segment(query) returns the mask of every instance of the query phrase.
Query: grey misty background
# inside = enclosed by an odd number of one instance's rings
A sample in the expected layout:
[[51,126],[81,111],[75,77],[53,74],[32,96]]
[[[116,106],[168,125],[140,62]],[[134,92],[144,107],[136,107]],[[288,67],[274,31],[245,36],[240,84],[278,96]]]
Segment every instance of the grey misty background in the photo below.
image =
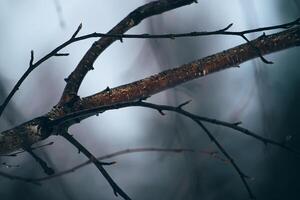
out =
[[[299,92],[300,77],[299,62],[299,49],[295,48],[266,56],[276,64],[272,65],[263,64],[259,59],[242,64],[240,69],[230,69],[196,80],[166,91],[150,98],[151,102],[177,105],[184,101],[191,99],[192,103],[186,107],[189,111],[210,117],[228,121],[243,121],[243,126],[260,134],[281,141],[291,135],[290,145],[300,150],[299,128],[298,124],[300,107]],[[140,0],[122,1],[82,1],[78,0],[70,2],[55,0],[40,1],[34,0],[21,1],[3,0],[0,4],[0,70],[0,96],[1,102],[28,66],[30,50],[34,48],[36,60],[70,37],[80,22],[84,23],[80,34],[107,31],[131,11],[145,2]],[[237,174],[230,165],[209,156],[201,154],[139,153],[112,158],[118,164],[106,168],[123,189],[134,199],[248,199],[247,193]],[[128,108],[102,114],[98,117],[93,117],[71,128],[71,133],[96,155],[102,155],[123,149],[139,147],[191,148],[212,151],[217,150],[215,146],[197,126],[185,118],[169,113],[165,116],[160,116],[157,112],[140,108]],[[139,79],[149,75],[234,46],[243,42],[240,38],[228,36],[213,36],[207,37],[170,40],[139,40],[125,39],[124,43],[116,42],[103,53],[95,64],[95,70],[88,74],[80,90],[80,96],[87,96],[103,89],[107,86],[113,87]],[[200,0],[199,3],[147,19],[128,33],[174,33],[223,28],[230,23],[234,23],[233,30],[242,30],[262,26],[279,24],[296,19],[300,13],[300,1],[293,0],[287,1],[280,0],[252,1],[233,0],[221,1]],[[247,175],[254,177],[251,186],[258,199],[299,199],[300,162],[295,156],[276,147],[266,146],[256,140],[217,126],[208,126]],[[2,131],[46,112],[57,102],[64,86],[63,78],[70,73],[94,39],[74,44],[63,51],[71,53],[69,57],[52,58],[31,74],[14,97],[0,121]],[[104,179],[94,166],[90,165],[71,174],[45,182],[39,187],[24,183],[0,178],[0,200],[20,199],[92,199],[117,199]],[[60,137],[52,137],[43,142],[54,141],[54,145],[37,151],[57,172],[71,167],[87,159]],[[19,164],[20,168],[9,168],[1,167],[0,171],[31,177],[43,176],[42,170],[28,155],[24,154],[14,158],[1,158],[1,162],[12,164]],[[258,36],[254,34],[250,38]]]

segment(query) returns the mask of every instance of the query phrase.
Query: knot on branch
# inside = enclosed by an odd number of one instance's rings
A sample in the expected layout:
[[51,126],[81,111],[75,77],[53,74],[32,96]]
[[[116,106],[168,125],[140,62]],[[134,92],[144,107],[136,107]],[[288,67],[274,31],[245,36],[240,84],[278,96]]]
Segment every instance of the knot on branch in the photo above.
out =
[[44,116],[41,116],[25,123],[11,130],[12,131],[17,131],[17,132],[21,137],[23,140],[23,142],[28,142],[31,146],[32,140],[33,142],[35,137],[39,138],[44,139],[48,137],[52,134],[53,128],[53,127],[49,125],[51,121],[48,117]]
[[62,98],[57,106],[58,107],[63,109],[65,113],[67,113],[71,111],[73,106],[76,102],[80,101],[80,97],[77,94],[71,93],[68,94],[63,96],[63,98]]
[[50,136],[52,134],[53,128],[53,127],[49,125],[51,120],[47,117],[46,116],[42,116],[29,121],[22,124],[12,129],[5,131],[0,134],[0,154],[6,154],[10,153],[15,150],[23,148],[25,142],[29,146]]

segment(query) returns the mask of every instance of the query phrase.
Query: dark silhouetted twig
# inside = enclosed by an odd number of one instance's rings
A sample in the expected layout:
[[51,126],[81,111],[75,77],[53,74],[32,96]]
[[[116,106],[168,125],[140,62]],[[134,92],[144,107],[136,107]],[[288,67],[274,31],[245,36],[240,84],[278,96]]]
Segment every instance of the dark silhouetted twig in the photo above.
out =
[[72,136],[68,133],[66,132],[62,132],[61,135],[63,137],[73,145],[89,159],[99,170],[104,177],[108,182],[112,188],[114,193],[117,197],[119,195],[124,198],[122,199],[129,200],[131,199],[115,182],[103,167],[103,165],[109,165],[114,163],[105,163],[101,162],[92,154],[79,142]]

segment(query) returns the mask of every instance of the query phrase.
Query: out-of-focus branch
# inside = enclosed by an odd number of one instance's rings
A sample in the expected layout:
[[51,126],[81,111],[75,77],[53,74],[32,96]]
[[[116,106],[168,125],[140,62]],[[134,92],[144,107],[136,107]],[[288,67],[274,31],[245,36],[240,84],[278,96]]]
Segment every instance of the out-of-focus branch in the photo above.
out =
[[[13,154],[0,154],[0,157],[16,157],[18,155],[27,152],[24,150],[20,150],[20,151],[12,153]],[[54,143],[55,142],[51,142],[44,144],[33,147],[31,147],[31,150],[35,150],[40,148],[44,148],[44,147],[53,145]]]
[[[145,152],[151,152],[172,153],[182,153],[186,152],[199,153],[199,154],[211,156],[211,157],[226,163],[229,161],[220,156],[217,151],[210,151],[198,150],[183,148],[156,148],[150,147],[152,148],[139,148],[127,149],[119,151],[96,158],[99,160],[103,160],[107,159],[126,154],[138,153]],[[33,181],[35,182],[39,182],[44,181],[58,177],[71,173],[75,172],[77,170],[90,164],[92,164],[90,160],[87,161],[82,163],[78,165],[64,171],[59,172],[53,175],[34,179]]]
[[199,120],[194,118],[189,118],[191,119],[200,126],[211,140],[216,145],[229,161],[240,177],[251,199],[255,199],[255,197],[246,179],[247,178],[249,178],[240,168],[236,163],[235,161],[225,149],[220,143],[212,134],[203,123]]
[[[176,153],[176,154],[180,153],[189,152],[193,153],[193,152],[211,156],[214,158],[223,162],[228,162],[228,161],[220,156],[219,156],[217,151],[200,151],[192,149],[182,148],[161,148],[152,147],[148,148],[132,148],[118,151],[95,158],[100,161],[107,159],[112,158],[123,155],[136,153],[147,152],[151,152],[172,153]],[[71,173],[72,173],[79,169],[92,163],[91,159],[86,161],[67,170],[62,171],[57,173],[50,176],[46,176],[38,178],[28,178],[15,175],[8,174],[3,172],[0,172],[0,176],[11,179],[12,180],[17,180],[21,181],[35,184],[40,185],[40,182],[46,181],[55,178]]]

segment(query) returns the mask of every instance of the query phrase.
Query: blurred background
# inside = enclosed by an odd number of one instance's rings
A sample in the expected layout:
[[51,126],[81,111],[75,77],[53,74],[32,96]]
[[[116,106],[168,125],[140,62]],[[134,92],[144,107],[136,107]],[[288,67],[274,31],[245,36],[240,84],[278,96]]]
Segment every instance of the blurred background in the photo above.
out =
[[[241,64],[241,68],[222,71],[201,79],[195,80],[151,97],[148,101],[161,104],[177,105],[187,100],[193,100],[185,109],[200,115],[231,122],[242,121],[242,125],[258,134],[280,141],[284,141],[289,138],[288,144],[300,151],[299,123],[300,101],[299,84],[300,86],[299,49],[295,48],[266,56],[267,59],[273,61],[274,65],[266,65],[258,59]],[[148,1],[138,0],[123,1],[119,0],[102,1],[92,0],[83,1],[39,0],[1,0],[0,5],[0,97],[1,103],[13,86],[28,67],[30,52],[33,48],[37,60],[68,39],[82,21],[83,27],[79,35],[95,32],[106,32],[134,9]],[[118,162],[106,168],[118,184],[134,199],[184,199],[188,200],[201,199],[205,200],[222,199],[250,199],[238,175],[231,165],[209,155],[198,153],[185,153],[177,154],[158,152],[147,152],[120,156],[109,160]],[[163,116],[152,110],[141,108],[127,108],[125,109],[107,112],[97,117],[92,117],[71,128],[70,132],[91,151],[98,156],[125,149],[143,147],[172,148],[190,148],[203,151],[216,151],[217,149],[200,128],[189,120],[171,113]],[[226,49],[244,42],[241,38],[230,36],[210,36],[205,37],[170,40],[154,40],[124,39],[124,43],[116,42],[103,53],[94,65],[95,70],[88,74],[79,90],[81,98],[103,90],[108,86],[112,88]],[[231,30],[241,30],[284,23],[294,20],[300,16],[300,0],[255,0],[251,1],[235,0],[199,0],[199,4],[193,4],[143,21],[139,26],[132,29],[128,33],[174,33],[215,30],[226,27],[229,23],[235,23]],[[233,157],[245,173],[251,177],[250,186],[258,199],[299,199],[300,162],[294,155],[271,145],[265,146],[259,141],[222,127],[208,125],[208,127]],[[76,43],[61,52],[71,54],[67,57],[55,57],[50,59],[34,71],[23,84],[10,103],[0,121],[0,132],[47,112],[58,102],[65,84],[64,79],[74,68],[94,40],[90,39]],[[61,200],[98,199],[121,199],[114,196],[111,189],[98,170],[92,164],[70,174],[43,182],[41,187],[0,177],[0,200],[29,199],[57,199]],[[40,144],[54,141],[53,145],[35,151],[52,167],[58,172],[69,168],[87,159],[62,138],[53,136]],[[1,162],[20,166],[9,168],[1,164],[0,171],[30,177],[40,177],[44,175],[37,163],[25,153],[15,158],[0,158]],[[248,36],[251,40],[261,34],[252,34]]]

